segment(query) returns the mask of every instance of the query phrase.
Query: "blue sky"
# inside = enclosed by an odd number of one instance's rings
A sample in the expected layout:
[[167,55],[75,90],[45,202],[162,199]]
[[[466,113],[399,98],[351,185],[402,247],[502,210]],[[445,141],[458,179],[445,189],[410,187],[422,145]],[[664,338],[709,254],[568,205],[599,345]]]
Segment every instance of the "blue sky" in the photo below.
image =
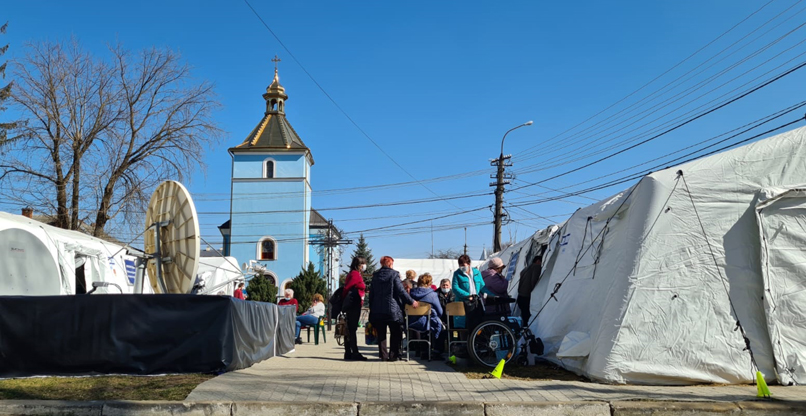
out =
[[[108,43],[118,40],[131,50],[161,45],[179,51],[197,77],[213,81],[223,107],[216,117],[228,135],[219,146],[206,151],[207,173],[196,172],[189,186],[201,213],[228,211],[230,158],[225,149],[241,142],[262,116],[264,104],[261,95],[273,76],[272,56],[280,55],[280,78],[288,94],[286,116],[312,151],[316,163],[312,170],[313,205],[355,239],[357,231],[437,217],[478,208],[483,210],[433,221],[435,249],[462,249],[465,224],[471,256],[492,244],[492,213],[482,208],[493,203],[493,195],[437,202],[354,210],[326,210],[333,207],[377,204],[404,200],[491,192],[489,159],[497,156],[503,132],[530,119],[536,123],[508,135],[504,152],[514,154],[515,187],[540,181],[583,165],[626,146],[625,139],[647,137],[675,118],[698,114],[696,108],[724,95],[723,100],[803,61],[806,13],[802,4],[793,1],[763,2],[740,1],[508,2],[277,2],[249,1],[304,67],[351,118],[409,173],[404,172],[370,142],[324,94],[261,23],[243,1],[174,1],[125,2],[85,1],[5,2],[0,20],[9,22],[10,57],[19,56],[24,41],[63,40],[75,35],[85,47],[102,56]],[[720,134],[804,100],[805,68],[741,100],[647,144],[577,172],[505,195],[510,205],[558,195],[544,188],[577,190],[607,181],[603,178],[577,187],[573,185],[618,171]],[[573,197],[508,210],[515,221],[504,228],[504,239],[522,239],[549,223],[538,215],[560,222],[577,208],[628,187],[632,182]],[[424,257],[431,249],[432,236],[428,222],[366,233],[375,256]],[[221,241],[215,226],[226,220],[226,215],[202,214],[200,220],[206,240]],[[366,187],[421,180],[484,170],[464,177],[386,189]],[[799,110],[767,125],[770,129],[804,114]],[[659,79],[597,116],[590,118],[664,73]],[[741,60],[793,29],[792,33],[747,60]],[[755,14],[709,45],[712,41],[755,12]],[[675,83],[653,96],[652,92],[677,79]],[[354,192],[321,192],[356,187]]]

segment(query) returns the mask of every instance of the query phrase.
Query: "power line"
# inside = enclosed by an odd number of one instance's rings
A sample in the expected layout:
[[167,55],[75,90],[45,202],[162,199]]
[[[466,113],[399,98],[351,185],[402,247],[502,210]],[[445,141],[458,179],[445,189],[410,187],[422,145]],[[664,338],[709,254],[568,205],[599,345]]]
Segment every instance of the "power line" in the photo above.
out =
[[521,186],[514,189],[521,189],[549,181],[589,167],[654,140],[682,127],[737,101],[765,87],[806,66],[806,62],[804,62],[747,91],[742,94],[687,120],[656,135],[589,163],[584,165],[558,174],[543,180]]
[[[547,141],[556,139],[575,129],[602,114],[638,93],[664,76],[680,66],[719,40],[765,8],[774,1],[770,0],[758,9],[706,44],[676,64],[640,87],[609,106],[566,130],[546,140]],[[526,149],[526,151],[540,146],[544,143],[542,142]]]
[[[243,0],[254,14],[261,22],[281,46],[317,87],[328,99],[354,126],[369,141],[396,166],[433,195],[440,197],[440,195],[435,192],[407,170],[390,155],[365,131],[358,124],[332,97],[318,82],[308,71],[276,34],[247,0]],[[462,209],[446,199],[445,202],[458,209]]]

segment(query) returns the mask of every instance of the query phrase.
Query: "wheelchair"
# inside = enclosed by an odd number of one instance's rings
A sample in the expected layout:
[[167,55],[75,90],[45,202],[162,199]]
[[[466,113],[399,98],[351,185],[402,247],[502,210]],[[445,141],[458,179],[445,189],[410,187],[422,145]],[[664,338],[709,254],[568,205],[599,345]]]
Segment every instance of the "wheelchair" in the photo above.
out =
[[530,353],[539,355],[543,355],[543,345],[541,340],[535,337],[528,327],[524,326],[520,317],[508,315],[504,305],[514,303],[515,299],[508,297],[488,297],[486,301],[486,308],[495,308],[492,312],[485,315],[483,319],[469,334],[467,345],[469,355],[477,364],[488,367],[493,368],[503,359],[507,364],[514,359],[517,364],[525,366],[529,364],[528,357]]

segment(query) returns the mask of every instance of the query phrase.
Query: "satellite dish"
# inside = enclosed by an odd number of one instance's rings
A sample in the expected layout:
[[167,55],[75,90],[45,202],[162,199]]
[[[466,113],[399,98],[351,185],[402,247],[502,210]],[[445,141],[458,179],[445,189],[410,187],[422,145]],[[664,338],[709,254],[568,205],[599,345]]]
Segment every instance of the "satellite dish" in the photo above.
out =
[[198,219],[194,204],[188,191],[182,184],[174,181],[165,181],[159,185],[152,195],[146,214],[145,250],[150,256],[147,266],[150,281],[155,293],[171,293],[186,294],[191,292],[196,278],[200,253],[200,237]]

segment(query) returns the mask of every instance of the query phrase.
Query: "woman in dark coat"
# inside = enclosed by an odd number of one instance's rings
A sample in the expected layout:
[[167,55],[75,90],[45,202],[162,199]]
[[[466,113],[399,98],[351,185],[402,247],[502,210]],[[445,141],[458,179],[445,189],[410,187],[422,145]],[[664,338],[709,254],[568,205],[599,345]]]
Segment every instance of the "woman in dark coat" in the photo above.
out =
[[[369,321],[378,330],[378,343],[380,359],[386,361],[394,361],[403,359],[401,354],[402,328],[404,316],[401,304],[408,304],[418,308],[419,303],[411,298],[409,294],[404,290],[399,273],[392,268],[395,259],[385,256],[380,259],[381,269],[374,273],[371,283],[371,290],[369,296]],[[386,333],[388,328],[390,335],[390,344],[387,351]]]

